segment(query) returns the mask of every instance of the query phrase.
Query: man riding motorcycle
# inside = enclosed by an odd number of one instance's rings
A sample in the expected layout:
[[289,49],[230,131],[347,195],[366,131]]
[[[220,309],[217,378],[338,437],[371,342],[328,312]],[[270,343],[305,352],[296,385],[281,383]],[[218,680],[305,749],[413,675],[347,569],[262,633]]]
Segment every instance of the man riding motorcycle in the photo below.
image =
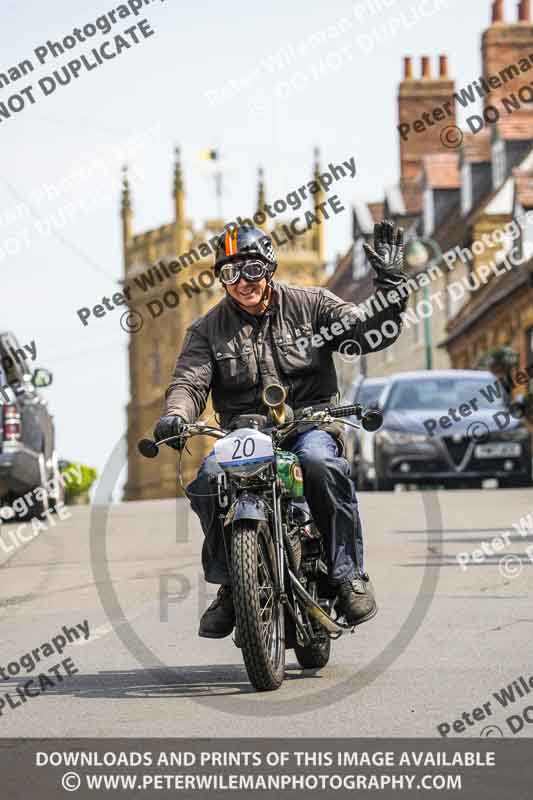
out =
[[[231,225],[219,238],[214,270],[225,290],[225,296],[216,306],[189,326],[166,397],[166,411],[153,430],[156,441],[179,434],[184,424],[194,422],[204,411],[210,391],[222,428],[229,429],[241,415],[268,413],[262,402],[262,389],[269,384],[281,384],[287,392],[287,404],[294,412],[311,405],[335,403],[338,388],[333,355],[345,342],[363,354],[373,351],[365,332],[379,329],[390,319],[400,327],[405,301],[401,292],[387,307],[365,320],[353,304],[343,301],[325,288],[301,288],[274,281],[277,259],[270,238],[260,229],[246,225]],[[337,430],[307,429],[283,446],[298,455],[303,473],[305,495],[314,520],[326,543],[330,587],[337,596],[336,607],[350,625],[359,625],[377,614],[373,586],[363,566],[363,540],[355,488]],[[186,487],[187,496],[200,519],[205,538],[201,557],[206,581],[221,585],[217,597],[200,620],[199,636],[218,639],[232,634],[235,622],[231,585],[223,539],[217,518],[216,497],[211,480],[221,470],[212,452],[203,462],[195,479]],[[374,249],[365,244],[366,253],[376,273],[375,285],[386,293],[398,288],[406,279],[403,269],[403,231],[385,220],[374,227]],[[380,350],[392,343],[394,338],[381,337]]]

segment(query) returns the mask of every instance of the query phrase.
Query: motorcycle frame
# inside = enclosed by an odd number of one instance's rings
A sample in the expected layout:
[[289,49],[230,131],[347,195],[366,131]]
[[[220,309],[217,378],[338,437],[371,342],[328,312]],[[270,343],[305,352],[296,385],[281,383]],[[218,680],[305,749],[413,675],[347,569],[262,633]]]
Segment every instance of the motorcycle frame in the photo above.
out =
[[[275,572],[274,579],[277,583],[274,588],[280,599],[281,603],[285,606],[305,644],[309,643],[310,638],[313,634],[309,617],[316,619],[332,638],[337,638],[352,627],[337,622],[314,600],[290,568],[283,527],[282,507],[283,489],[276,475],[272,476],[268,492],[270,503],[252,493],[249,486],[238,486],[241,478],[224,471],[225,479],[224,492],[229,499],[229,510],[224,514],[220,514],[219,518],[223,524],[224,543],[227,561],[231,572],[232,568],[230,555],[231,549],[227,538],[233,528],[234,519],[240,502],[249,504],[252,497],[256,500],[256,504],[266,506],[267,513],[263,516],[255,515],[248,517],[251,521],[264,520],[269,526],[272,546],[270,553]],[[294,603],[285,589],[285,573],[288,577]],[[305,627],[301,624],[298,615],[298,609],[302,615]],[[232,498],[230,488],[233,483],[236,496]],[[268,484],[267,478],[263,478],[266,487]],[[247,518],[244,514],[240,519]],[[218,502],[221,498],[219,493]]]

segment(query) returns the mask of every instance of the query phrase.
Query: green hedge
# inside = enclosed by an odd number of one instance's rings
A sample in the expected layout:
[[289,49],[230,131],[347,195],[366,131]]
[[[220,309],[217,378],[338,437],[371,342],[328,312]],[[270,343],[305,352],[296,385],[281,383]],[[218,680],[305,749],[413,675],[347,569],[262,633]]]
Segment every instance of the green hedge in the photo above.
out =
[[[88,491],[92,485],[96,480],[98,476],[97,470],[79,462],[68,462],[68,466],[64,466],[60,469],[61,475],[69,474],[65,480],[65,488],[68,494],[73,495]],[[74,466],[75,470],[70,469]],[[77,477],[81,474],[81,478]]]

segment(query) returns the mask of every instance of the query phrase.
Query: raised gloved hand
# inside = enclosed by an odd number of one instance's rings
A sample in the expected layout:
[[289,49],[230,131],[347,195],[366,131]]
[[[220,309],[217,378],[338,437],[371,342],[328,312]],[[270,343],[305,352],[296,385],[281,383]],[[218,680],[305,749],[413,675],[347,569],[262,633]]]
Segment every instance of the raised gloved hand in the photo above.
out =
[[[156,425],[153,434],[154,439],[156,442],[169,437],[179,435],[182,431],[184,425],[186,424],[184,419],[178,415],[163,415]],[[180,450],[181,446],[179,440],[175,440],[166,444],[174,449]]]
[[371,265],[377,274],[373,282],[379,288],[389,289],[397,287],[408,279],[403,270],[403,229],[399,227],[396,233],[392,222],[385,220],[376,224],[374,228],[374,249],[369,245],[365,243],[364,248]]

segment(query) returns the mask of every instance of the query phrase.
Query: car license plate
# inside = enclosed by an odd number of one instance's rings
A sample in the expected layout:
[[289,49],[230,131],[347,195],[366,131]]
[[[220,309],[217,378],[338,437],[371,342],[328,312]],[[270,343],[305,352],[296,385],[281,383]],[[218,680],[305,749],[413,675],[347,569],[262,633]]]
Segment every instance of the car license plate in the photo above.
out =
[[509,442],[502,442],[498,443],[486,443],[477,445],[475,449],[475,457],[480,459],[489,458],[502,458],[517,457],[521,455],[521,444]]

